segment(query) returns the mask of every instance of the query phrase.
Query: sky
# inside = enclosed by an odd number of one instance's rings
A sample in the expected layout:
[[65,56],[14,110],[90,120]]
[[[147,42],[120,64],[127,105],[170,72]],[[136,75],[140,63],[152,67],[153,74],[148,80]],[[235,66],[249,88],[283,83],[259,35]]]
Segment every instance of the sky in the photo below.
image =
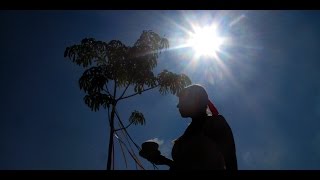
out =
[[[236,145],[239,170],[297,170],[320,169],[320,83],[318,79],[320,63],[320,11],[246,11],[242,10],[232,11],[172,11],[148,10],[82,11],[78,10],[68,11],[24,11],[0,11],[1,31],[0,76],[2,85],[0,89],[1,106],[0,135],[0,170],[104,170],[106,166],[109,137],[109,129],[106,109],[95,112],[85,105],[83,98],[85,93],[79,90],[78,80],[84,70],[63,56],[66,47],[79,43],[83,38],[90,37],[107,42],[116,39],[130,46],[138,39],[143,30],[151,30],[169,39],[170,48],[159,56],[156,72],[166,69],[173,72],[187,74],[194,83],[201,84],[206,88],[210,98],[231,126]],[[161,95],[156,89],[125,100],[119,104],[118,110],[122,119],[127,123],[131,112],[135,110],[141,111],[146,119],[146,126],[131,126],[128,131],[137,144],[141,145],[144,141],[153,139],[159,142],[162,154],[171,158],[172,141],[180,136],[191,121],[181,117],[176,106],[179,100],[173,94]],[[221,46],[221,50],[218,54],[219,59],[205,57],[195,58],[191,48],[179,48],[187,38],[187,32],[192,30],[192,24],[206,25],[217,22],[220,35],[228,38],[229,42]],[[128,167],[126,167],[116,138],[115,169],[135,171],[136,167],[127,153]],[[139,156],[145,169],[153,170],[153,166]],[[167,166],[157,166],[161,170],[167,170]]]

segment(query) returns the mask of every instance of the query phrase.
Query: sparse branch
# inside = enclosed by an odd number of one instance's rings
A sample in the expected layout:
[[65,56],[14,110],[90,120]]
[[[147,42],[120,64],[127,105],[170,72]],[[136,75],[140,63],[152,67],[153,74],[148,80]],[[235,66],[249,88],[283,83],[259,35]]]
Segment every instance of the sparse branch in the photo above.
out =
[[110,127],[111,127],[111,121],[110,112],[110,108],[108,106],[107,111],[108,115],[108,119]]
[[128,167],[128,166],[125,154],[121,143],[119,139],[117,138],[118,141],[121,149],[122,155],[123,155],[126,167],[127,169]]
[[118,113],[116,109],[115,111],[115,114],[121,125],[123,129],[129,138],[139,151],[140,150],[141,150],[139,146],[135,143],[127,131],[124,127],[123,123],[120,118]]
[[116,92],[117,86],[117,82],[118,81],[114,80],[114,95],[113,96],[115,100],[116,98]]
[[130,85],[130,84],[129,82],[125,89],[121,95],[118,99],[119,100],[122,98]]
[[[133,149],[132,149],[130,141],[128,140],[128,136],[131,141],[136,147],[140,152],[141,149],[134,141],[131,137],[130,135],[124,127],[123,122],[122,122],[118,113],[117,109],[115,109],[115,114],[120,124],[120,125],[123,129],[122,130],[124,131],[120,131],[123,133],[124,132],[123,136],[126,138],[129,145],[132,151],[132,154],[131,154],[128,149],[127,149],[129,153],[130,153],[132,157],[138,161],[135,162],[139,164],[140,162],[138,160],[138,156],[137,158]],[[114,133],[117,134],[117,132]]]
[[106,89],[104,89],[102,90],[110,96],[113,97],[110,92]]
[[[114,130],[117,131],[121,130],[126,129],[131,125],[133,124],[133,121],[125,127],[124,127]],[[117,114],[116,113],[116,115],[117,115]],[[119,120],[120,120],[120,119],[119,118]]]
[[118,101],[121,100],[134,96],[138,94],[142,94],[141,93],[155,88],[159,86],[160,85],[156,85],[156,86],[145,89],[143,91],[135,93],[131,95],[126,96],[118,99]]
[[106,90],[109,94],[110,92],[108,88],[108,85],[106,83],[105,88],[106,86]]
[[[138,160],[137,160],[135,155],[131,152],[130,151],[126,144],[119,138],[116,139],[120,140],[118,141],[122,143],[127,150],[130,155],[136,163],[136,164],[140,165],[138,166],[144,170],[144,168]],[[115,134],[118,136],[116,132]]]

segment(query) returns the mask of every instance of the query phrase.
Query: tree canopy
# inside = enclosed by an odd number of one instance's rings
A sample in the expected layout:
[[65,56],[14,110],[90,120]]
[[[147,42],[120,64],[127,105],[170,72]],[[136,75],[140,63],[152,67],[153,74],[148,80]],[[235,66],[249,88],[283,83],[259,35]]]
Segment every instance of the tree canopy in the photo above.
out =
[[[82,40],[80,44],[76,44],[66,48],[64,56],[85,69],[82,75],[79,79],[79,86],[86,94],[84,97],[84,102],[93,111],[97,111],[102,107],[105,109],[112,107],[111,117],[109,116],[111,130],[110,137],[116,132],[114,125],[114,117],[117,102],[134,96],[157,87],[161,95],[169,93],[176,94],[186,86],[192,83],[189,77],[184,74],[178,74],[165,70],[156,75],[152,72],[157,65],[157,60],[162,51],[169,48],[169,41],[165,38],[161,37],[155,32],[149,30],[143,31],[139,39],[135,42],[133,46],[128,46],[117,40],[112,40],[108,42],[100,41],[93,38],[86,38]],[[129,119],[130,124],[144,124],[145,120],[143,114],[135,110],[131,115]],[[131,94],[126,95],[129,86],[133,87]],[[124,127],[122,121],[120,129],[127,129],[129,126]]]

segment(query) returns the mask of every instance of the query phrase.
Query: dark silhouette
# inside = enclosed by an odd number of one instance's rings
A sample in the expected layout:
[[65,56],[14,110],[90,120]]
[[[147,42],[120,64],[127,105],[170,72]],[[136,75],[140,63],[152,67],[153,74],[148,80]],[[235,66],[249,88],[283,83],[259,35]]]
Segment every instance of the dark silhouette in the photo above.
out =
[[[176,140],[172,149],[172,155],[173,161],[161,155],[160,151],[158,149],[158,145],[154,142],[146,142],[142,144],[142,149],[139,154],[151,162],[160,165],[166,165],[170,166],[170,170],[238,170],[237,164],[236,151],[232,130],[223,116],[219,114],[219,113],[208,97],[207,93],[203,87],[199,85],[192,85],[183,89],[178,95],[179,99],[179,103],[177,106],[182,117],[191,117],[192,121],[185,131],[183,135]],[[212,114],[213,115],[207,115],[207,108],[208,106]]]
[[[108,155],[107,170],[111,169],[112,159],[114,144],[114,136],[118,139],[124,157],[123,147],[126,148],[130,155],[141,168],[142,166],[138,161],[133,150],[129,150],[122,138],[123,137],[131,140],[138,150],[141,150],[132,139],[126,130],[131,124],[139,124],[143,125],[145,121],[143,114],[137,110],[133,111],[129,119],[129,124],[125,126],[118,113],[116,107],[118,102],[123,100],[140,94],[151,89],[158,88],[161,94],[166,94],[169,92],[176,95],[184,86],[191,84],[190,78],[183,74],[176,74],[165,70],[155,76],[152,70],[157,66],[157,59],[162,50],[169,47],[168,39],[160,37],[157,33],[150,31],[143,31],[139,39],[131,47],[124,45],[121,41],[115,40],[108,42],[98,41],[93,38],[86,38],[82,40],[80,44],[73,45],[66,48],[64,55],[78,65],[87,68],[79,80],[79,85],[81,90],[83,89],[86,94],[83,101],[90,107],[92,111],[97,111],[101,107],[107,109],[110,128]],[[116,128],[115,117],[118,119],[119,126],[116,130]],[[122,137],[116,132],[123,131]],[[132,85],[132,89],[128,88]],[[132,90],[133,92],[126,94]],[[109,110],[111,107],[111,114]]]

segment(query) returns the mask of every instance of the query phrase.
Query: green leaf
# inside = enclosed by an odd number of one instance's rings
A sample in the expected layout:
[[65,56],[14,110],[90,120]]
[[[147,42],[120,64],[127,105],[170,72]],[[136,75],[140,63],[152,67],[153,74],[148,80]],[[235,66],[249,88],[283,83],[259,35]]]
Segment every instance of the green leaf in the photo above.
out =
[[107,67],[105,66],[99,66],[97,67],[92,67],[86,70],[81,77],[80,76],[79,83],[80,89],[83,89],[85,93],[86,92],[90,93],[99,92],[103,89],[104,85],[108,82],[108,78]]
[[191,84],[191,79],[190,81],[189,77],[184,74],[177,74],[167,71],[169,70],[164,70],[164,71],[158,74],[158,82],[160,86],[159,91],[162,94],[166,94],[170,92],[170,93],[175,95],[179,93],[183,88]]
[[95,93],[89,94],[84,97],[84,101],[87,106],[91,108],[92,111],[97,111],[102,105],[105,108],[110,106],[114,100],[113,99],[113,98],[108,95],[97,92]]
[[145,119],[142,113],[138,111],[135,110],[134,113],[133,111],[129,119],[129,122],[135,124],[133,125],[141,124],[139,125],[144,125],[145,123]]
[[71,46],[66,48],[64,55],[64,57],[68,57],[71,60],[78,65],[85,67],[91,65],[93,61],[98,61],[96,60],[100,59],[100,62],[105,56],[106,58],[106,52],[107,44],[101,41],[97,41],[93,38],[86,38],[81,41],[81,44]]
[[163,94],[169,93],[176,94],[183,88],[192,83],[186,75],[173,73],[166,70],[155,76],[153,70],[157,65],[158,54],[165,49],[169,48],[169,41],[165,38],[160,37],[158,34],[150,30],[146,31],[143,31],[141,35],[132,47],[124,45],[120,40],[112,40],[108,42],[99,41],[92,38],[85,38],[78,44],[73,45],[65,49],[64,56],[76,64],[82,66],[85,70],[79,80],[79,88],[87,94],[84,98],[85,103],[93,110],[96,111],[102,106],[106,108],[111,102],[110,98],[102,95],[105,86],[108,86],[109,81],[117,81],[116,88],[125,87],[132,84],[134,92],[141,93],[147,88],[159,86],[160,87],[159,92]]

